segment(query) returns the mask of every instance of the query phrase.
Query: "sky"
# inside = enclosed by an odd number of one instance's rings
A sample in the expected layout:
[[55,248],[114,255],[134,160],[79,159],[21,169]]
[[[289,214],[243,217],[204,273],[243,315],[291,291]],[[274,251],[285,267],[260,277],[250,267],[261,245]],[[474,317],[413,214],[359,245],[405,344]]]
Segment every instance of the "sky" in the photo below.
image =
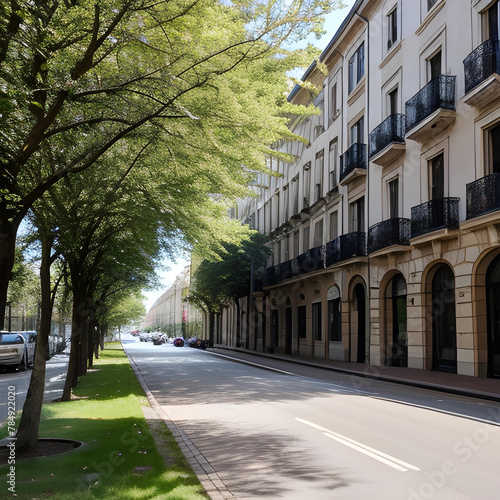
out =
[[[179,258],[176,262],[170,261],[163,262],[163,266],[169,269],[158,271],[158,277],[161,283],[161,287],[157,290],[153,291],[143,292],[145,299],[144,303],[148,312],[154,303],[174,282],[176,278],[190,262]],[[351,9],[356,0],[344,0],[345,8],[336,10],[326,17],[325,24],[325,28],[327,32],[321,39],[317,40],[312,36],[308,41],[322,50],[326,47],[336,32],[338,28]]]

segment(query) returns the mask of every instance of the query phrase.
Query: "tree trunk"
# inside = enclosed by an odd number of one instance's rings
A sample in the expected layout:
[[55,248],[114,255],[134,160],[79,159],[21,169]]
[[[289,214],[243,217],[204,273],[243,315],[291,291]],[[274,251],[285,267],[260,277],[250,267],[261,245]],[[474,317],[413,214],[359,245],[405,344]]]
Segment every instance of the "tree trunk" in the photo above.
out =
[[7,304],[7,292],[12,270],[15,260],[15,246],[17,233],[19,222],[11,222],[2,217],[0,224],[0,302],[0,330],[4,330],[5,324],[5,312]]
[[49,347],[48,342],[50,331],[52,312],[51,288],[50,279],[50,259],[51,245],[50,238],[42,237],[42,257],[40,271],[41,295],[41,313],[40,326],[38,332],[34,366],[17,434],[16,450],[19,454],[37,449],[38,444],[40,419],[43,401],[46,366],[46,362],[49,358]]

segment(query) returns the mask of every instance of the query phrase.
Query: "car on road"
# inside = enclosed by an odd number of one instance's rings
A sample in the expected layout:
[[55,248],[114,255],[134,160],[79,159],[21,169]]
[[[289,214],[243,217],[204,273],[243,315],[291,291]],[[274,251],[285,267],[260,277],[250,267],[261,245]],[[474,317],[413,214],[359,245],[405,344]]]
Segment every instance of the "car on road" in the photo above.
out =
[[17,369],[21,371],[33,366],[34,362],[37,335],[35,331],[14,332],[0,331],[0,365],[12,370]]

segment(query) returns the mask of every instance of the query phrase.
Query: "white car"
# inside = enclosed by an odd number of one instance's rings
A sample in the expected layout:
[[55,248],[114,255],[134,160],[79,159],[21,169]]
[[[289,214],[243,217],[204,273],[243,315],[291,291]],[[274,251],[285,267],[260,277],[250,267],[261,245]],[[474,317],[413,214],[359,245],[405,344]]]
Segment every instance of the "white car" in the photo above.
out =
[[11,369],[17,368],[21,371],[33,366],[35,353],[37,333],[33,331],[25,332],[10,332],[2,331],[0,334],[0,366],[4,366]]

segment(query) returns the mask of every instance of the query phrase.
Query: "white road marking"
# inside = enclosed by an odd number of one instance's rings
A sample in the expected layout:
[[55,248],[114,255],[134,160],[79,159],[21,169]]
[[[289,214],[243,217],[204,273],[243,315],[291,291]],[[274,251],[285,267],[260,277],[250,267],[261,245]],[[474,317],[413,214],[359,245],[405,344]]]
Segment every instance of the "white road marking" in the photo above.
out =
[[358,442],[328,429],[303,419],[297,417],[294,419],[307,425],[323,432],[325,436],[358,451],[402,472],[406,472],[409,470],[419,471],[420,469],[410,464],[385,453]]

